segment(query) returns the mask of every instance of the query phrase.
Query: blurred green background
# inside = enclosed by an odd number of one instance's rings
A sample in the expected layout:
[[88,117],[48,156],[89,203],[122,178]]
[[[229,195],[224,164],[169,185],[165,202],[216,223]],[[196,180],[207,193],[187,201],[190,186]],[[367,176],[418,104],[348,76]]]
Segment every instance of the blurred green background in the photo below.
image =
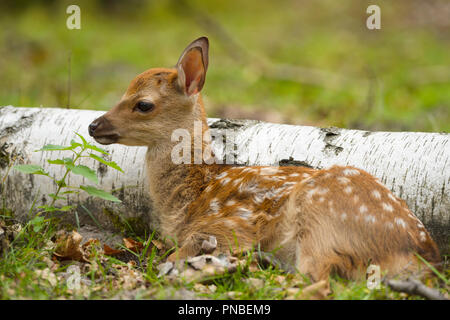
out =
[[[158,1],[131,0],[42,1],[4,0],[0,4],[0,105],[60,107],[107,110],[119,100],[133,77],[150,67],[173,66],[184,47],[195,38],[205,34],[210,40],[210,67],[203,92],[210,117],[250,118],[283,123],[344,127],[374,130],[445,131],[450,130],[450,0],[375,0],[322,0],[312,1],[288,0],[266,1],[259,0],[191,1],[162,0]],[[81,30],[66,29],[66,7],[75,3],[81,7]],[[367,8],[370,3],[381,7],[381,30],[366,29]]]

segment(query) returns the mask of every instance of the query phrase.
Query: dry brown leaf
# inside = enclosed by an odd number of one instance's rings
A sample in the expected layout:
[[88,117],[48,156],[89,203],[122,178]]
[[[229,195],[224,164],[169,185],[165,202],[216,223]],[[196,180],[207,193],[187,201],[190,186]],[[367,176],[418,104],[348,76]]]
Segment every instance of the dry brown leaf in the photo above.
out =
[[159,250],[164,250],[165,246],[165,244],[161,241],[154,239],[150,242]]
[[124,244],[126,248],[134,252],[139,253],[143,248],[143,243],[136,241],[131,238],[123,238]]
[[73,260],[86,262],[88,260],[84,256],[82,247],[80,246],[82,239],[81,235],[75,231],[69,233],[61,229],[56,235],[56,249],[53,254],[58,258],[62,260]]
[[117,255],[125,251],[121,250],[114,249],[105,244],[103,246],[103,250],[105,255],[112,256]]

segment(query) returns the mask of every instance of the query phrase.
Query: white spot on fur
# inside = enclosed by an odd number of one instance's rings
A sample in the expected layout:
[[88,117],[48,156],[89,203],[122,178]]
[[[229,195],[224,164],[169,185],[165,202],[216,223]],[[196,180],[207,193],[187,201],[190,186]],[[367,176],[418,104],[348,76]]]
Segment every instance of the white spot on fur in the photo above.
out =
[[308,189],[307,195],[308,199],[310,199],[317,193],[319,189],[317,188],[309,190]]
[[204,191],[207,193],[211,191],[212,191],[213,186],[211,184],[209,185],[208,186]]
[[302,176],[303,178],[307,178],[310,177],[310,174],[306,173],[303,173]]
[[381,193],[377,190],[373,190],[372,193],[371,193],[374,198],[379,200],[380,198],[381,200]]
[[263,178],[267,180],[274,181],[281,181],[286,179],[286,177],[284,176],[264,176]]
[[330,210],[330,211],[332,214],[336,214],[335,210],[334,209],[333,202],[331,199],[328,203]]
[[320,203],[322,203],[326,200],[325,199],[324,197],[320,197],[319,200]]
[[276,167],[263,167],[261,168],[260,169],[260,174],[263,175],[274,175],[278,173],[279,171],[280,170]]
[[349,186],[348,185],[345,189],[344,187],[344,191],[346,194],[350,194],[353,190],[353,188]]
[[392,205],[391,205],[387,203],[382,203],[382,206],[384,210],[389,212],[393,212],[394,209],[393,209]]
[[298,173],[293,173],[288,176],[290,177],[297,177],[301,175]]
[[315,194],[321,195],[321,196],[326,194],[326,193],[330,190],[326,188],[314,188],[316,189],[312,189],[307,192],[307,196],[310,200]]
[[347,216],[347,214],[346,213],[342,213],[341,216],[341,220],[344,221],[346,220]]
[[215,179],[221,179],[227,176],[228,174],[228,172],[224,171],[226,172],[223,172],[215,177],[217,178]]
[[227,200],[226,206],[232,206],[236,204],[236,201],[234,200],[229,200],[228,202]]
[[242,182],[243,178],[239,178],[233,181],[233,185],[235,185],[235,186]]
[[417,226],[418,228],[423,229],[424,229],[424,225],[422,223],[418,223]]
[[258,204],[260,204],[265,200],[265,196],[264,192],[259,192],[253,196],[253,201]]
[[396,203],[400,202],[396,199],[396,198],[392,193],[388,193],[388,197],[393,201]]
[[400,218],[395,218],[394,221],[397,225],[402,226],[404,228],[406,228],[406,224],[404,220]]
[[367,215],[365,218],[366,222],[371,223],[375,223],[376,219],[373,215]]
[[427,236],[426,238],[426,233],[423,231],[421,231],[419,235],[420,237],[420,241],[422,242],[426,242]]
[[347,184],[351,182],[350,179],[349,179],[345,177],[338,177],[337,179],[339,183],[343,184]]
[[354,169],[346,168],[348,169],[343,170],[343,174],[347,176],[359,175],[361,173],[358,170]]
[[247,220],[251,217],[252,213],[252,211],[246,208],[240,207],[242,208],[238,208],[237,211],[236,211],[239,216],[244,219]]
[[264,198],[271,199],[275,197],[281,193],[284,189],[285,188],[278,188],[272,187],[271,189],[267,191],[264,195]]
[[219,212],[220,208],[220,204],[217,198],[213,198],[215,199],[211,200],[210,205],[210,209],[212,212],[212,214],[217,214]]
[[253,180],[248,182],[247,182],[240,185],[238,189],[240,193],[254,193],[258,191],[258,184]]
[[366,213],[368,210],[366,206],[365,205],[361,205],[359,209],[360,213]]
[[222,185],[224,185],[231,181],[231,178],[227,177],[225,178],[224,179],[220,181]]

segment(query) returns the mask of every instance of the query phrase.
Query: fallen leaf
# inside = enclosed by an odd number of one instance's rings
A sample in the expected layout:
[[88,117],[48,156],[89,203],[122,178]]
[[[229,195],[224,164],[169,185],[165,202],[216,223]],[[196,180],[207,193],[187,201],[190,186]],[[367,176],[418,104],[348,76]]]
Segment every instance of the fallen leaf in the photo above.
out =
[[136,241],[131,238],[123,238],[124,243],[126,248],[134,252],[139,253],[143,248],[143,244],[140,242]]
[[114,249],[105,244],[103,246],[103,250],[105,255],[112,256],[117,255],[125,251],[121,250]]
[[82,240],[82,236],[75,231],[69,233],[61,229],[56,235],[56,248],[54,252],[55,256],[62,260],[73,260],[87,262],[87,260],[84,256],[82,248],[80,245]]
[[88,258],[89,259],[93,258],[95,256],[95,252],[100,253],[104,253],[102,248],[98,239],[90,239],[82,245],[82,250],[84,257]]
[[213,253],[217,246],[217,240],[215,236],[209,236],[209,240],[205,240],[202,242],[202,246],[201,248],[203,253],[205,254],[209,254]]
[[150,242],[159,250],[164,250],[165,246],[165,244],[161,241],[154,239]]

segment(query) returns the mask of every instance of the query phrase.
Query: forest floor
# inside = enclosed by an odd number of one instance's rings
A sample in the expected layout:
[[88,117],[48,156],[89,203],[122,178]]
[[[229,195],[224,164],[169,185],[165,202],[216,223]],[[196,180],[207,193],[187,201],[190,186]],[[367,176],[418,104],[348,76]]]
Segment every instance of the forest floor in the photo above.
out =
[[[55,222],[44,220],[23,225],[5,215],[0,218],[0,300],[7,299],[238,299],[315,299],[359,300],[378,299],[402,300],[407,299],[424,299],[423,296],[395,291],[381,281],[379,288],[369,289],[366,281],[348,281],[333,275],[328,281],[312,283],[309,278],[298,273],[285,272],[270,256],[263,256],[256,251],[243,256],[219,256],[203,255],[185,260],[176,265],[165,262],[166,258],[173,250],[167,250],[163,241],[158,240],[152,235],[143,238],[135,236],[121,239],[118,235],[104,243],[101,234],[96,238],[84,238],[79,232],[62,230]],[[426,286],[435,288],[442,296],[449,298],[449,284],[450,268],[446,258],[444,270],[423,282]],[[94,232],[88,235],[96,237]]]

